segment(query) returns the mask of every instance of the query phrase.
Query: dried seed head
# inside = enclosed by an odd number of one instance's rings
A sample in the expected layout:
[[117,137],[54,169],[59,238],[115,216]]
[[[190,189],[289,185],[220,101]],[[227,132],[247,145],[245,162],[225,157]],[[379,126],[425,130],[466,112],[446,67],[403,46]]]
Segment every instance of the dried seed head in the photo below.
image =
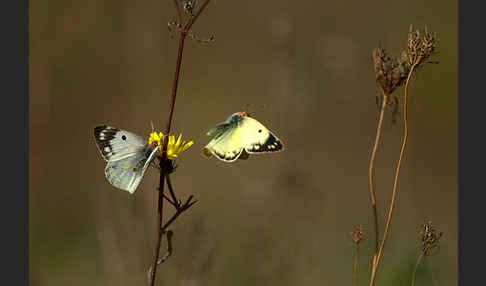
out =
[[413,26],[410,26],[407,47],[408,45],[408,50],[409,64],[419,67],[424,63],[428,62],[427,60],[433,55],[437,53],[438,42],[436,32],[432,33],[428,31],[427,27],[424,28],[423,36],[421,38],[421,32],[418,30],[413,31]]
[[416,68],[420,67],[425,63],[429,63],[428,59],[437,52],[437,34],[429,32],[426,26],[423,33],[419,30],[414,30],[412,25],[410,29],[408,34],[407,49],[401,53],[400,57],[396,58],[388,53],[385,49],[380,47],[373,50],[373,58],[376,81],[384,94],[391,95],[395,89],[405,84],[412,66]]
[[181,0],[182,4],[182,8],[183,8],[185,14],[189,16],[193,16],[194,14],[193,15],[194,10],[197,5],[198,4],[196,0]]
[[406,52],[402,52],[402,56],[398,59],[388,54],[388,52],[383,48],[379,47],[379,48],[374,49],[372,54],[373,58],[375,74],[376,81],[382,90],[386,95],[390,95],[396,88],[404,84],[407,78],[408,73],[410,69],[409,61]]
[[351,237],[353,241],[355,244],[359,244],[364,238],[365,233],[365,229],[360,226],[355,226],[354,225],[353,230],[351,233]]
[[431,221],[429,221],[421,225],[420,235],[421,241],[421,252],[425,255],[429,255],[435,250],[439,249],[440,247],[440,239],[442,236],[442,232],[438,231],[433,225]]

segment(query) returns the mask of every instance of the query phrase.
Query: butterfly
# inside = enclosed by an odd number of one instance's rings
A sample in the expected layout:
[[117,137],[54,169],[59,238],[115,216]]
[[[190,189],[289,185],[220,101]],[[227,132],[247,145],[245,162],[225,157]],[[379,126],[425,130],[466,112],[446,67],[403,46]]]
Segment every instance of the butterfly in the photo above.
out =
[[143,176],[153,158],[154,158],[159,147],[155,146],[149,145],[147,141],[135,134],[127,131],[104,125],[94,127],[94,135],[97,146],[103,158],[108,162],[105,169],[105,175],[108,181],[115,187],[129,192],[134,193],[140,183]]
[[239,159],[247,160],[250,154],[257,154],[282,151],[284,147],[281,141],[261,123],[250,117],[248,113],[244,112],[238,112],[233,114],[225,121],[208,131],[207,135],[212,136],[212,140],[203,148],[203,154],[210,158],[212,155],[221,160],[227,162],[233,162]]

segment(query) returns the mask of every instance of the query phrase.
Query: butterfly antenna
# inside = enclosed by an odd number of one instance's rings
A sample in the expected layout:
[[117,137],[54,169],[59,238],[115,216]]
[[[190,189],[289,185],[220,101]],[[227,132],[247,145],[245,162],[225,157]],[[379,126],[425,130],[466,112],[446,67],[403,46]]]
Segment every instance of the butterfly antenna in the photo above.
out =
[[264,111],[266,106],[264,105],[266,104],[264,104],[257,106],[252,107],[251,104],[246,104],[247,108],[246,109],[248,114],[251,114],[257,111]]

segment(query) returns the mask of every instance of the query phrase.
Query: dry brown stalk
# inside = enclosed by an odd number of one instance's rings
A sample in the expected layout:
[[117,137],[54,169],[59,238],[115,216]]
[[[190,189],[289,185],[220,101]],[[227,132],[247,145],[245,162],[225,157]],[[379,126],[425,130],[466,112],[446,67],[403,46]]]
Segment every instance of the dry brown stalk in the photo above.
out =
[[[159,165],[160,169],[159,192],[157,214],[158,212],[158,220],[157,227],[158,233],[153,262],[149,272],[149,285],[153,286],[155,283],[162,237],[166,232],[167,228],[179,217],[179,215],[191,207],[196,201],[192,201],[193,197],[192,195],[188,198],[184,204],[180,204],[175,196],[168,176],[173,167],[171,161],[167,159],[167,150],[168,140],[164,140],[162,150],[163,150]],[[181,11],[178,0],[174,0],[174,3],[178,21],[176,26],[179,37],[176,65],[170,99],[169,113],[165,131],[166,136],[170,134],[171,126],[176,98],[182,60],[184,44],[186,36],[195,22],[209,2],[209,0],[205,0],[199,7],[195,14],[191,14],[187,21],[183,26]],[[168,183],[172,200],[167,200],[175,207],[176,211],[172,217],[163,225],[163,204],[164,198],[168,199],[164,194],[164,187],[166,179]],[[170,247],[170,254],[172,254],[172,247]],[[170,243],[170,238],[168,237],[168,243]]]
[[364,230],[363,228],[359,226],[355,226],[352,232],[351,233],[351,237],[356,246],[356,252],[354,260],[354,266],[353,271],[354,275],[354,286],[358,286],[358,273],[359,253],[359,247],[360,243],[364,238]]
[[[388,236],[395,203],[398,183],[398,179],[407,141],[408,137],[407,99],[408,97],[408,86],[412,75],[415,70],[423,64],[427,62],[425,61],[436,52],[437,42],[437,37],[435,33],[429,33],[426,27],[424,35],[421,39],[419,30],[413,31],[412,26],[410,26],[407,45],[407,53],[402,53],[401,61],[405,67],[409,67],[405,83],[404,94],[403,114],[404,130],[400,153],[394,177],[394,181],[391,200],[382,240],[377,254],[375,257],[374,255],[372,272],[370,282],[370,286],[373,286],[375,281],[377,271],[382,257],[385,244]],[[393,81],[388,81],[387,83],[393,83]],[[406,58],[407,62],[404,61]]]

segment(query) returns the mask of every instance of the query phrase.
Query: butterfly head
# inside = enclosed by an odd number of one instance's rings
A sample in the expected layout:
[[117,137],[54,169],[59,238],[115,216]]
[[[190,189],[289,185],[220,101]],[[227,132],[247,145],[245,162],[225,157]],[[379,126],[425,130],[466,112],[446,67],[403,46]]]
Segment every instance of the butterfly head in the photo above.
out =
[[238,112],[234,113],[230,116],[228,118],[226,122],[231,124],[238,123],[242,121],[244,117],[249,117],[249,114],[246,112]]
[[249,117],[250,116],[249,113],[248,113],[244,111],[243,112],[239,112],[235,113],[242,117],[244,117],[248,116]]

